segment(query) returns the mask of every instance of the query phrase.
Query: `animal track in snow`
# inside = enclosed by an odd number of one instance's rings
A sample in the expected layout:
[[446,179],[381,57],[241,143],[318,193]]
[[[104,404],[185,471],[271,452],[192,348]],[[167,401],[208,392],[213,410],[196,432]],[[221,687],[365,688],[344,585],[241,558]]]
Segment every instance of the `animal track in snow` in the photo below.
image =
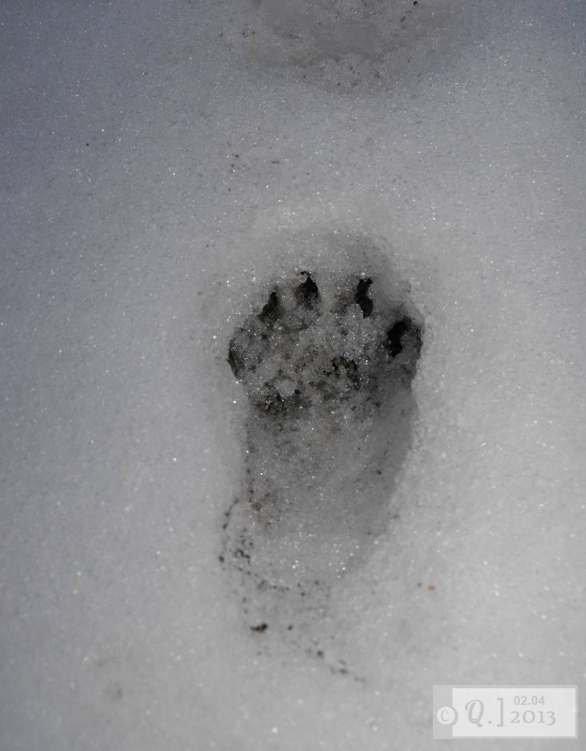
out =
[[409,300],[387,295],[380,279],[364,273],[344,274],[304,268],[267,288],[265,302],[232,334],[226,359],[248,398],[245,458],[246,479],[242,494],[226,513],[222,562],[238,574],[244,587],[243,605],[251,629],[259,634],[269,631],[311,632],[310,644],[316,645],[315,622],[326,613],[332,587],[371,550],[374,539],[385,529],[393,512],[391,500],[397,476],[409,448],[416,406],[411,387],[422,345],[422,320]]
[[441,19],[445,20],[448,10],[445,2],[429,4],[423,0],[401,0],[391,3],[381,0],[278,0],[251,0],[257,9],[252,22],[240,31],[241,38],[248,42],[252,53],[267,66],[276,71],[289,70],[307,82],[320,83],[332,88],[349,90],[393,85],[398,72],[411,65],[413,50],[421,40],[436,32]]

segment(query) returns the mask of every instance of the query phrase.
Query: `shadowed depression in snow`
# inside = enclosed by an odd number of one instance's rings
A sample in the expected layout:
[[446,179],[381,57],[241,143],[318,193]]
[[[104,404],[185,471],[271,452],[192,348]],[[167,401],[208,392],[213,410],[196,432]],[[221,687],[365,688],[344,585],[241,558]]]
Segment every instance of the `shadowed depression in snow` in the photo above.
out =
[[[354,274],[301,269],[267,289],[265,304],[237,329],[230,340],[227,361],[248,399],[245,457],[245,481],[242,496],[228,510],[225,528],[227,535],[223,561],[241,573],[254,598],[278,602],[279,619],[291,620],[315,607],[315,597],[324,605],[331,584],[362,559],[393,514],[391,499],[397,476],[409,448],[416,406],[411,387],[422,345],[422,322],[408,299],[390,299],[381,281],[358,271]],[[267,619],[265,601],[256,618]]]

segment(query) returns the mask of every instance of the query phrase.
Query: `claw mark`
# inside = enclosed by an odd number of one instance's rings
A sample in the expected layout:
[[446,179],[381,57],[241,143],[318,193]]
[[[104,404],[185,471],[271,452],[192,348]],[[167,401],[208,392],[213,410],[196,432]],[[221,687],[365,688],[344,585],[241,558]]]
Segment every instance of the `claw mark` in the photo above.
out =
[[319,298],[319,291],[316,284],[308,272],[303,272],[301,273],[307,277],[298,287],[295,295],[298,303],[306,308],[313,308],[316,304]]
[[373,314],[374,303],[368,296],[368,291],[372,283],[372,279],[368,278],[369,279],[360,279],[357,286],[355,296],[355,301],[359,306],[363,313],[363,317],[366,318]]

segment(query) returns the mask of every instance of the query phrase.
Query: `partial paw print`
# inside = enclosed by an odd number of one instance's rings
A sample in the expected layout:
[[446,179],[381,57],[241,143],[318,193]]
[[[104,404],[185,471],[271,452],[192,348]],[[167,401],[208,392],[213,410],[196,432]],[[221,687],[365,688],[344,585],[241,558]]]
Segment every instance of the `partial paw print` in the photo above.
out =
[[323,86],[331,90],[377,90],[395,85],[398,71],[411,67],[411,52],[421,38],[435,30],[439,19],[446,11],[423,0],[396,0],[391,3],[384,0],[289,0],[252,0],[257,10],[256,33],[251,37],[250,30],[242,31],[244,38],[251,38],[250,49],[252,54],[276,72],[295,71],[303,81]]

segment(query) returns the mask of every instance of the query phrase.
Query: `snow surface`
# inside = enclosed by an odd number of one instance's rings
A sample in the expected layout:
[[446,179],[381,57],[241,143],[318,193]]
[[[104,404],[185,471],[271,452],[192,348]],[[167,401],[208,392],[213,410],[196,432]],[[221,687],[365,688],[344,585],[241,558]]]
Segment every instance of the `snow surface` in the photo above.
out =
[[[421,0],[415,3],[296,1],[286,7],[275,0],[145,0],[139,3],[25,0],[0,6],[1,365],[0,748],[4,751],[239,749],[430,749],[432,684],[580,684],[586,679],[584,538],[586,470],[584,304],[585,87],[584,36],[586,9],[581,0]],[[226,358],[236,328],[265,301],[272,281],[324,247],[345,247],[356,239],[388,260],[425,322],[423,347],[413,388],[418,413],[411,446],[389,504],[394,516],[355,567],[340,576],[308,632],[315,649],[278,630],[250,630],[239,582],[220,564],[225,514],[242,490],[248,404]],[[487,740],[465,748],[496,748]],[[559,740],[542,748],[575,747]]]

